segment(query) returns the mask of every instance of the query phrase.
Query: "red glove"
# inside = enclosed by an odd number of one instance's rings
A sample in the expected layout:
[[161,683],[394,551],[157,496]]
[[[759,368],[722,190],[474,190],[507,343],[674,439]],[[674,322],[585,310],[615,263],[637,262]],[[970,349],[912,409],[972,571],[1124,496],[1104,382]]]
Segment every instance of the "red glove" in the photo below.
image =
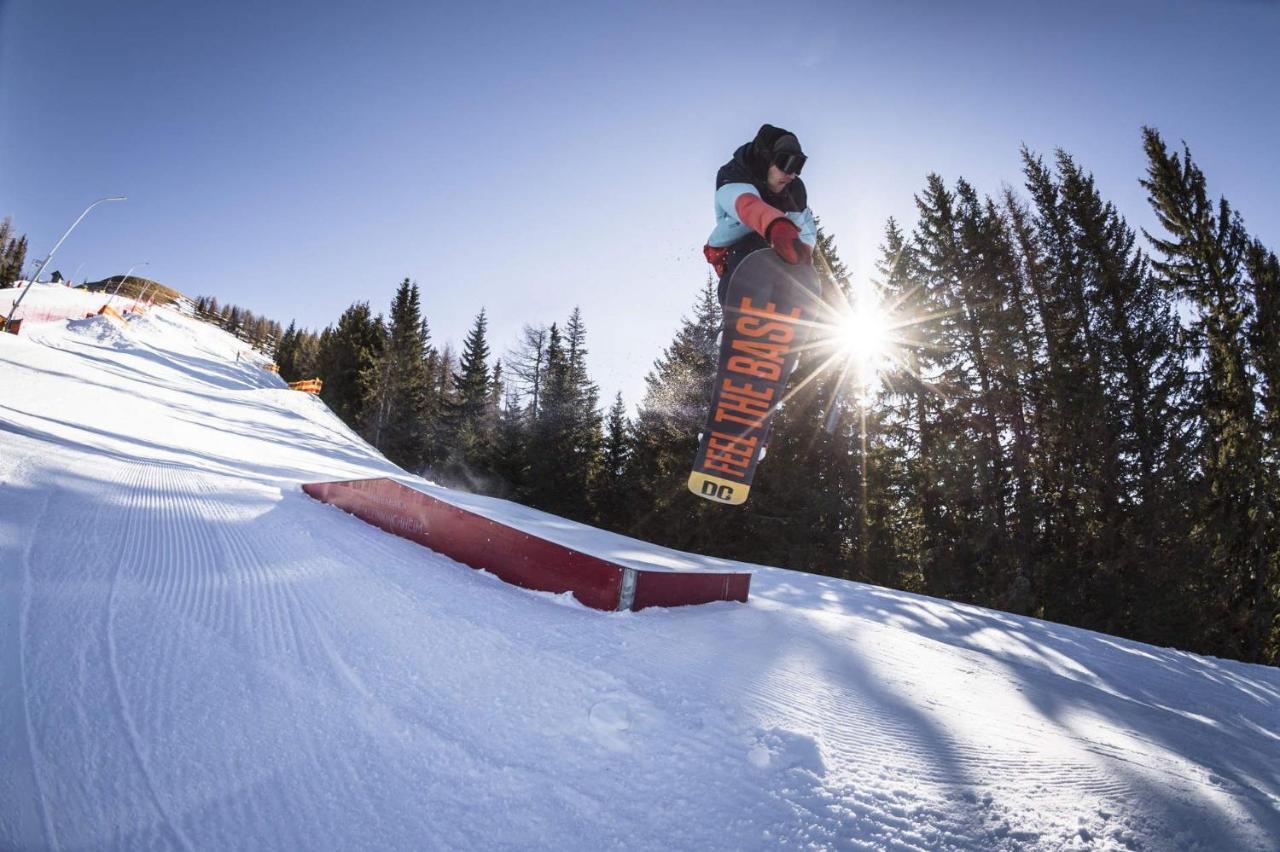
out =
[[727,262],[729,251],[729,247],[714,247],[708,244],[704,246],[704,256],[709,264],[711,264],[716,273],[717,277],[723,277]]
[[771,223],[768,229],[767,238],[775,252],[785,261],[791,264],[808,263],[812,258],[812,249],[800,239],[798,227],[788,218],[782,217]]

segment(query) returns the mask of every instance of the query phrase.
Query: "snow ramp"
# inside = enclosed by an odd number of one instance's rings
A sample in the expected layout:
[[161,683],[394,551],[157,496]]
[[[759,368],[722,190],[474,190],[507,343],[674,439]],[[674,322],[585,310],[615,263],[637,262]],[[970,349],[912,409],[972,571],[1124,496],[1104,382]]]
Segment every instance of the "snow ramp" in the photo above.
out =
[[724,601],[747,602],[751,573],[683,570],[678,565],[616,561],[598,555],[599,549],[609,549],[609,542],[640,543],[547,516],[561,533],[570,531],[570,542],[585,539],[596,543],[595,552],[528,531],[512,523],[465,508],[416,488],[385,478],[311,483],[302,486],[308,495],[338,507],[383,530],[418,543],[473,568],[486,570],[514,586],[555,593],[570,592],[583,605],[602,610],[634,611],[653,606],[679,606]]

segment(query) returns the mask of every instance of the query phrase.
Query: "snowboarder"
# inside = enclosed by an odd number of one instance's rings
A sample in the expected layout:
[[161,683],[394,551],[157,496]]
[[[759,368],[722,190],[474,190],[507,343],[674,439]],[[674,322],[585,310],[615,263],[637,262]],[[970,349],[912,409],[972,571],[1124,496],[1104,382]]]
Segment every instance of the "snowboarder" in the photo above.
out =
[[716,225],[704,247],[704,255],[720,279],[718,293],[721,303],[725,300],[729,280],[736,265],[751,252],[769,246],[789,264],[811,264],[818,231],[812,212],[808,207],[806,188],[799,175],[807,159],[796,136],[784,129],[764,123],[753,140],[736,149],[731,160],[720,168],[716,177],[715,208]]
[[741,146],[717,174],[716,225],[703,252],[720,277],[718,295],[726,317],[707,420],[702,431],[688,486],[693,493],[716,502],[738,506],[747,499],[757,465],[764,455],[774,418],[816,317],[822,288],[812,264],[817,226],[807,204],[806,189],[798,177],[806,159],[794,134],[765,123],[753,141]]

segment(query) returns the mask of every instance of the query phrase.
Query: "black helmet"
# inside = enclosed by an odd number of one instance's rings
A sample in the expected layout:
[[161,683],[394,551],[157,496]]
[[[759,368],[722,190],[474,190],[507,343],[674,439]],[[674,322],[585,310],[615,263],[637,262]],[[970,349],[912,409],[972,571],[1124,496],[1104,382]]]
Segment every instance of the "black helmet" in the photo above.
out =
[[753,163],[761,177],[767,175],[769,165],[777,165],[781,170],[790,174],[799,174],[807,158],[804,154],[797,137],[789,131],[767,124],[763,124],[752,143]]

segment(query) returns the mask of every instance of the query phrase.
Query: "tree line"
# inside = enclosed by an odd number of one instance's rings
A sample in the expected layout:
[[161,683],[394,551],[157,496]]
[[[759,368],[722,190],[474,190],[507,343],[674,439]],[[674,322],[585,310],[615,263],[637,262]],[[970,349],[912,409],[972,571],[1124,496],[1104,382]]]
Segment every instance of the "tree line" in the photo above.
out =
[[[737,509],[715,505],[688,493],[685,483],[711,393],[722,315],[709,279],[651,370],[633,419],[618,394],[606,410],[586,368],[586,321],[576,309],[561,323],[528,326],[504,359],[492,353],[482,309],[458,352],[434,345],[415,282],[403,280],[385,317],[359,301],[319,334],[289,326],[278,339],[277,360],[285,379],[323,377],[322,397],[339,416],[396,463],[447,484],[502,497],[669,546],[916,591],[1206,653],[1273,664],[1280,661],[1280,266],[1226,199],[1214,199],[1189,149],[1171,150],[1156,131],[1145,129],[1146,189],[1161,232],[1139,236],[1070,154],[1023,151],[1023,187],[985,196],[965,180],[930,175],[915,199],[919,219],[909,232],[891,219],[884,232],[877,287],[899,325],[893,362],[874,388],[850,393],[835,349],[807,355],[794,377],[749,503]],[[821,276],[833,306],[853,296],[832,235],[820,228]]]
[[255,314],[250,310],[230,303],[220,304],[216,297],[197,296],[193,306],[196,316],[220,327],[256,348],[265,352],[273,351],[284,333],[279,322]]
[[21,279],[27,251],[27,236],[16,234],[13,230],[11,218],[6,216],[0,223],[0,288],[10,287],[14,282]]

